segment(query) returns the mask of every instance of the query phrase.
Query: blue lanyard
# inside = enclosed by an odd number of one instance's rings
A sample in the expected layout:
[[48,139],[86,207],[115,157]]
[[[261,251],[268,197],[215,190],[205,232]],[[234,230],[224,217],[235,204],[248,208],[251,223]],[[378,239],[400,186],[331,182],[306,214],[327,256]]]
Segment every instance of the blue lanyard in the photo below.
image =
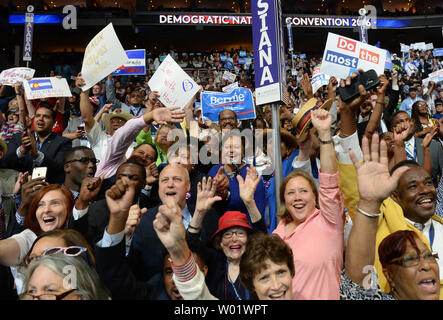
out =
[[140,107],[137,108],[133,106],[130,106],[131,112],[136,118],[140,113],[142,110],[142,108]]
[[[228,280],[231,285],[236,296],[238,300],[243,300],[240,296],[235,286],[234,282],[231,282],[231,280],[229,276],[228,264],[226,261],[226,273]],[[249,293],[247,289],[245,287],[245,300],[249,300]]]

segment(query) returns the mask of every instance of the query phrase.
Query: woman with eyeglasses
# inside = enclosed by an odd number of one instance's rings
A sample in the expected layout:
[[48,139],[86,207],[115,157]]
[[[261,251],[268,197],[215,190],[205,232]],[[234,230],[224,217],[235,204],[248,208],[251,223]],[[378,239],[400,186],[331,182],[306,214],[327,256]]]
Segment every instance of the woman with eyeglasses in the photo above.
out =
[[404,167],[397,169],[391,177],[388,170],[387,144],[383,139],[380,144],[378,135],[374,133],[370,148],[367,137],[363,137],[362,148],[365,161],[361,164],[351,150],[351,158],[357,171],[357,177],[359,192],[359,201],[347,245],[345,267],[341,276],[340,291],[341,299],[354,300],[438,300],[440,296],[440,286],[439,267],[437,262],[438,256],[430,251],[429,247],[422,241],[414,231],[401,230],[387,236],[379,245],[378,252],[383,271],[391,289],[389,294],[383,293],[378,285],[376,270],[373,266],[375,258],[376,236],[382,202],[396,189],[401,175],[410,168]]
[[[24,283],[25,292],[19,296],[21,300],[109,300],[110,296],[108,291],[101,282],[96,272],[76,250],[71,247],[53,249],[55,253],[44,256],[30,265],[28,268]],[[75,253],[69,252],[74,251]]]
[[[251,224],[249,222],[246,214],[239,211],[227,211],[219,218],[217,231],[211,236],[211,243],[208,243],[206,252],[208,264],[208,270],[207,280],[208,286],[211,291],[218,299],[225,300],[249,300],[250,296],[248,290],[241,284],[240,277],[240,260],[245,251],[249,236],[253,233],[262,232],[266,232],[266,227],[262,216],[256,205],[254,198],[255,191],[259,182],[261,182],[261,176],[257,174],[255,169],[252,165],[251,168],[247,168],[247,174],[244,180],[241,176],[237,176],[237,181],[240,187],[240,196],[250,214]],[[188,227],[187,238],[189,243],[193,243],[198,242],[200,237],[201,225],[208,208],[212,207],[214,202],[219,201],[220,197],[216,195],[214,183],[211,178],[204,178],[198,187],[197,204],[194,214],[193,219]]]

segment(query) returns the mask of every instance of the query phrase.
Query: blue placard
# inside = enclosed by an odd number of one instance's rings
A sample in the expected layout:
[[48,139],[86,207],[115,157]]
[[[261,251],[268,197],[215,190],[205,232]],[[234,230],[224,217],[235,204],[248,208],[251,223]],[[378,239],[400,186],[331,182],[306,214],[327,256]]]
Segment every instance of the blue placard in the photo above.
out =
[[160,56],[160,62],[161,62],[165,61],[163,60],[166,59],[167,55],[164,55]]
[[233,69],[234,67],[234,66],[233,62],[229,61],[226,61],[225,65],[223,66],[228,69]]
[[239,56],[241,57],[245,57],[246,55],[246,51],[239,51]]
[[253,43],[254,61],[259,62],[255,64],[255,96],[257,105],[283,101],[286,84],[285,49],[284,49],[282,20],[281,5],[280,0],[261,0],[261,1],[251,1],[251,17],[253,36]]
[[205,118],[209,119],[213,122],[218,122],[218,117],[220,112],[226,109],[233,110],[236,114],[238,120],[255,119],[255,108],[252,93],[249,89],[241,88],[237,88],[228,93],[226,93],[211,91],[203,91],[201,94],[201,101],[202,113]]
[[443,56],[443,48],[435,48],[433,51],[433,56],[435,57],[439,56]]
[[220,60],[222,61],[226,61],[227,60],[227,56],[225,55],[220,55]]
[[297,54],[293,54],[292,57],[294,59],[295,59],[299,56]]
[[146,54],[145,49],[137,49],[135,50],[131,50],[125,51],[128,58],[128,62],[113,72],[112,75],[146,75]]
[[300,54],[300,58],[302,59],[306,59],[306,54]]
[[238,61],[239,64],[246,64],[246,59],[244,58],[239,58]]

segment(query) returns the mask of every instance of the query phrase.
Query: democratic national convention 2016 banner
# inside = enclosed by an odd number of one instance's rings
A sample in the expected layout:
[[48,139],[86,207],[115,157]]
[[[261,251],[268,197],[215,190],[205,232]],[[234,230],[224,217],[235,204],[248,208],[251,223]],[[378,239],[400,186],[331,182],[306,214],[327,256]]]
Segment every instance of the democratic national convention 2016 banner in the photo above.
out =
[[0,75],[0,83],[4,85],[12,86],[13,85],[17,82],[22,83],[27,79],[33,78],[35,71],[34,69],[23,67],[15,67],[17,68],[12,68],[5,70],[2,71]]
[[169,54],[160,65],[154,74],[148,82],[148,84],[152,91],[158,91],[160,101],[168,108],[179,107],[183,109],[192,97],[198,92],[200,88],[196,82],[178,65]]
[[146,75],[146,53],[145,49],[136,49],[134,50],[126,50],[127,59],[126,63],[112,73],[112,75],[118,76],[121,75]]
[[65,78],[60,79],[56,77],[47,77],[43,78],[34,78],[28,81],[24,81],[23,84],[27,98],[31,100],[33,99],[37,99],[55,97],[71,97],[72,95],[68,84]]
[[262,0],[251,2],[252,29],[253,33],[253,42],[255,81],[255,96],[257,105],[279,102],[284,100],[284,91],[286,88],[286,80],[285,57],[281,11],[281,5],[279,0]]
[[82,90],[84,91],[90,88],[98,82],[106,77],[124,64],[128,59],[128,58],[114,30],[112,23],[110,23],[91,40],[86,48],[81,71],[82,77],[86,83]]
[[202,113],[205,118],[210,120],[213,122],[218,122],[218,117],[220,112],[226,109],[233,110],[236,114],[238,120],[255,119],[256,116],[254,102],[252,92],[248,89],[239,87],[229,92],[224,93],[211,91],[205,91],[201,92],[201,103]]
[[361,42],[356,40],[332,33],[328,33],[327,43],[325,48],[321,66],[320,73],[336,77],[338,79],[344,79],[349,76],[354,72],[358,72],[358,69],[363,69],[365,72],[373,68],[379,76],[384,73],[386,54],[385,50]]

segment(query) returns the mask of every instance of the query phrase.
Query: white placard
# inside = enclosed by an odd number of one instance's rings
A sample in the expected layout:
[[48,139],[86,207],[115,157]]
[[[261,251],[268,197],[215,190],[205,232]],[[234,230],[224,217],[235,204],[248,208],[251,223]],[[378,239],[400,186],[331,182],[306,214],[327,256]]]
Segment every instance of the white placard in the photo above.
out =
[[199,86],[174,60],[169,54],[160,65],[154,74],[148,82],[149,87],[153,91],[158,91],[160,100],[165,106],[170,108],[175,107],[184,108],[187,103],[199,90]]
[[23,84],[25,91],[26,97],[31,100],[33,99],[37,99],[55,97],[71,97],[72,95],[68,84],[65,78],[49,77],[44,78],[34,78],[28,81],[24,81]]
[[404,44],[400,43],[401,51],[402,52],[408,53],[410,48],[409,46]]
[[338,79],[344,79],[349,76],[354,72],[358,72],[358,69],[362,69],[366,71],[374,69],[378,75],[384,74],[386,55],[385,50],[374,46],[369,45],[359,41],[332,33],[329,33],[321,65],[320,73],[331,76],[334,76]]
[[234,82],[236,78],[236,74],[234,74],[230,72],[225,70],[223,74],[223,77],[222,78],[227,80],[232,83]]
[[82,66],[82,77],[86,83],[82,90],[87,90],[101,80],[106,77],[124,64],[128,60],[126,53],[121,44],[114,30],[112,23],[110,23],[91,40],[86,48]]
[[426,46],[426,50],[430,50],[434,49],[433,43],[427,43]]
[[225,92],[230,92],[235,89],[239,87],[238,84],[238,82],[235,82],[226,86],[222,87],[222,91]]
[[312,77],[311,81],[312,89],[314,94],[316,93],[318,89],[325,85],[328,85],[330,78],[330,76],[329,75],[321,74],[320,71],[321,65],[318,66],[313,69]]
[[35,71],[34,69],[23,67],[18,67],[16,68],[12,68],[5,70],[2,71],[0,75],[0,83],[6,85],[11,86],[17,82],[23,83],[26,79],[33,78]]

